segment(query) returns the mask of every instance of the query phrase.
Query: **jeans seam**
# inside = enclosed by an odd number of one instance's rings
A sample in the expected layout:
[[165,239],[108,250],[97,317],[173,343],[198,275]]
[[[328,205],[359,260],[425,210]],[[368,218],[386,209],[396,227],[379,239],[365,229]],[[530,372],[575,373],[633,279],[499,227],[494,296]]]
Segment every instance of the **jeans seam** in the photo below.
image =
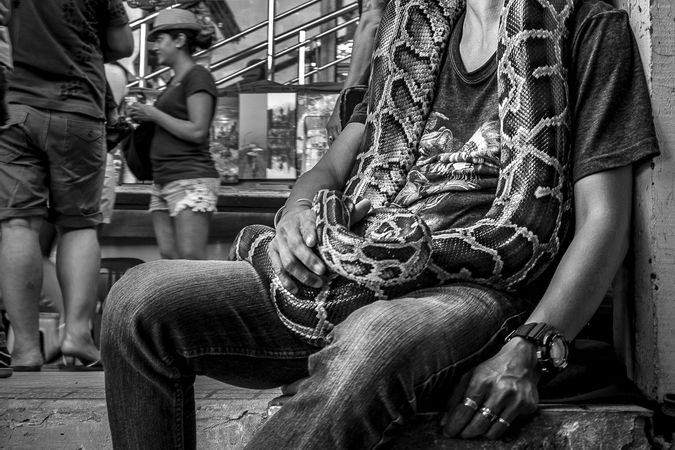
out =
[[183,445],[184,441],[184,423],[183,400],[183,389],[180,383],[176,381],[174,392],[174,415],[175,424],[177,429],[175,434],[176,438],[175,449],[181,449],[185,447]]
[[40,142],[39,146],[46,151],[49,141],[49,137],[50,131],[54,125],[54,118],[53,114],[51,110],[41,110],[44,115],[46,120],[43,121],[43,126],[40,132]]
[[[504,319],[498,330],[493,335],[480,349],[465,357],[458,361],[456,361],[428,376],[425,380],[413,387],[413,398],[407,399],[398,406],[397,411],[401,410],[402,405],[406,403],[411,404],[416,401],[416,395],[415,393],[419,387],[428,383],[430,379],[457,366],[466,360],[474,356],[478,353],[482,351],[494,341],[508,325],[508,323],[518,317],[526,314],[526,312],[519,312]],[[384,429],[381,434],[380,438],[370,449],[374,449],[383,443],[384,437],[392,426],[400,417],[400,415],[393,419]]]
[[178,351],[181,356],[185,358],[191,358],[205,356],[220,356],[224,355],[237,356],[244,356],[258,358],[287,359],[299,359],[304,358],[316,352],[316,350],[290,351],[266,351],[256,350],[234,347],[198,347],[200,348],[190,350],[180,349]]

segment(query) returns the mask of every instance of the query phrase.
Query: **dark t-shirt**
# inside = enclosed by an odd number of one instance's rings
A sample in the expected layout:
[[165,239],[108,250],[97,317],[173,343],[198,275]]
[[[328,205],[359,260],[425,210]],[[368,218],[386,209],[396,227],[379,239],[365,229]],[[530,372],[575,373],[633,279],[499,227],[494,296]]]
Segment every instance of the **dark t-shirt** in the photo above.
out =
[[[181,179],[206,178],[218,178],[219,176],[209,150],[209,137],[199,143],[189,142],[175,136],[163,128],[156,126],[151,149],[151,158],[153,166],[153,179],[155,183],[162,184]],[[160,110],[180,120],[189,120],[189,114],[187,104],[188,97],[199,92],[206,92],[214,98],[214,105],[210,117],[214,115],[217,96],[217,89],[211,73],[201,65],[195,65],[185,76],[183,80],[177,85],[170,85],[158,98],[154,105]]]
[[[470,226],[487,213],[494,198],[500,166],[500,133],[497,95],[496,56],[490,59],[480,68],[469,73],[464,66],[459,53],[462,25],[460,21],[453,31],[439,85],[439,91],[420,143],[420,157],[408,176],[407,182],[395,201],[417,212],[429,198],[443,203],[442,214],[424,215],[425,220],[434,230]],[[571,26],[571,69],[569,75],[570,105],[573,111],[572,124],[573,182],[600,171],[621,167],[658,153],[647,87],[638,51],[629,26],[627,14],[598,0],[584,0],[578,4]],[[529,296],[541,296],[551,276],[550,271],[528,289]],[[350,122],[365,122],[366,104],[357,105]]]
[[105,78],[101,46],[108,28],[122,26],[129,21],[121,0],[20,0],[14,2],[9,26],[13,50],[14,70],[11,76],[7,97],[8,103],[24,104],[38,108],[83,114],[99,119],[105,118],[104,109]]

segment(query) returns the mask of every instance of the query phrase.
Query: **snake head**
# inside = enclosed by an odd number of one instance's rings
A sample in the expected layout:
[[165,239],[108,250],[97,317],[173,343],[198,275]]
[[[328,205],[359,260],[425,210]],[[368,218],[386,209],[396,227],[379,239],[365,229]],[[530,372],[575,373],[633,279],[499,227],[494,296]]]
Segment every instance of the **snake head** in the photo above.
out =
[[318,191],[315,196],[313,202],[313,209],[317,218],[317,229],[326,223],[332,226],[339,225],[348,227],[350,220],[350,215],[351,211],[348,204],[344,201],[343,193],[339,191],[324,189]]
[[313,209],[318,219],[326,214],[326,219],[329,223],[342,225],[348,228],[352,225],[362,220],[371,211],[371,204],[370,200],[361,198],[355,200],[339,191],[331,190],[319,190],[315,196],[313,202]]

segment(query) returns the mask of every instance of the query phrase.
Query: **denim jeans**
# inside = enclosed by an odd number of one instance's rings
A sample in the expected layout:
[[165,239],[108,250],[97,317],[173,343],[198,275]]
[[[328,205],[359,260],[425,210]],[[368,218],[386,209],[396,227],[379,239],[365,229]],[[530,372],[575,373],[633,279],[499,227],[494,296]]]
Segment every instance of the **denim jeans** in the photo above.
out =
[[527,309],[516,301],[491,289],[467,284],[456,284],[417,291],[397,300],[379,301],[359,309],[334,329],[333,343],[320,350],[296,338],[279,320],[274,306],[254,269],[246,262],[165,260],[146,263],[131,270],[112,288],[104,310],[102,347],[108,412],[114,448],[123,449],[176,449],[196,447],[195,405],[193,391],[194,375],[204,375],[238,386],[261,389],[276,387],[306,377],[297,394],[266,422],[246,447],[256,449],[373,448],[381,444],[407,420],[420,410],[441,410],[453,385],[463,373],[498,350],[506,334],[523,320]]

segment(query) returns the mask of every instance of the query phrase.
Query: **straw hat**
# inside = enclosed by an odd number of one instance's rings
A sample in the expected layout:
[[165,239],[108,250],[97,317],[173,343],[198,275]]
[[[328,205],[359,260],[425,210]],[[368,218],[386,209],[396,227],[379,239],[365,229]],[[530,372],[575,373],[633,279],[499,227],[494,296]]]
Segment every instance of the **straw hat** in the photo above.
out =
[[198,21],[195,15],[191,12],[187,10],[178,8],[174,8],[160,11],[157,17],[155,18],[152,31],[148,35],[147,39],[151,41],[155,40],[160,32],[164,32],[168,30],[191,30],[198,31],[202,30],[202,26]]

